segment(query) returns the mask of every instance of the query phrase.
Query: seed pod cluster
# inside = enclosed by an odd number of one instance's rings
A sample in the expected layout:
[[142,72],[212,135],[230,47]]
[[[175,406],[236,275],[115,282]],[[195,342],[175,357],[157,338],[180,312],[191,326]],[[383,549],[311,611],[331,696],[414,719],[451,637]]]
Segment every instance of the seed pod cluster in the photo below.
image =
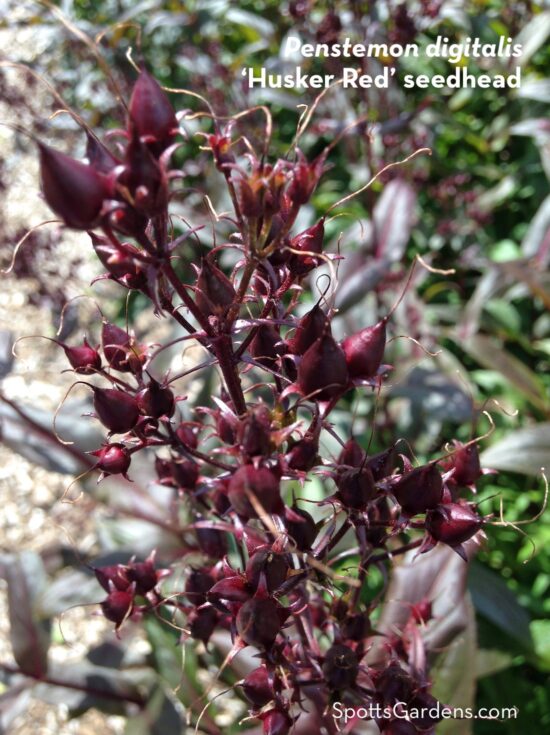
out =
[[[90,387],[94,418],[103,426],[105,438],[89,460],[95,472],[136,482],[118,482],[117,492],[129,494],[124,505],[155,521],[165,537],[170,570],[158,570],[153,555],[144,561],[98,565],[94,573],[106,596],[100,604],[103,615],[119,629],[148,618],[181,630],[181,635],[213,650],[221,636],[231,641],[228,665],[242,647],[253,647],[254,667],[237,685],[264,735],[289,735],[301,722],[317,731],[334,728],[325,716],[334,700],[380,704],[432,705],[428,651],[421,630],[436,617],[430,598],[414,601],[403,625],[382,633],[376,629],[378,602],[361,586],[373,565],[378,569],[412,547],[425,554],[439,543],[466,557],[467,542],[479,540],[486,522],[468,496],[482,476],[476,442],[456,443],[445,455],[413,464],[398,436],[392,436],[393,414],[373,410],[366,425],[362,407],[384,400],[382,389],[389,366],[384,363],[393,310],[366,326],[337,311],[332,293],[314,297],[315,270],[342,257],[334,243],[330,212],[321,213],[315,192],[325,171],[328,148],[310,159],[298,148],[276,161],[243,138],[244,119],[217,120],[203,136],[214,174],[226,188],[230,212],[186,225],[169,206],[178,190],[172,182],[187,178],[193,167],[177,169],[170,159],[177,145],[178,119],[167,94],[148,71],[141,69],[127,104],[127,118],[116,147],[87,130],[87,163],[40,144],[41,190],[48,205],[67,227],[87,231],[110,287],[136,292],[127,320],[101,317],[100,335],[70,345],[57,341],[79,381]],[[165,342],[145,344],[136,336],[131,317],[147,299],[160,326],[168,319],[178,330]],[[381,732],[397,735],[434,731],[430,717],[407,721],[384,715],[377,723]],[[339,35],[338,14],[331,10],[321,22],[320,37],[335,40]],[[189,370],[178,363],[191,344],[201,355]],[[339,564],[347,539],[352,539],[356,561]],[[385,304],[394,273],[382,280],[376,296]],[[344,418],[358,395],[361,399],[356,423]],[[383,664],[368,655],[383,637]],[[148,455],[154,472],[133,478]],[[194,382],[203,360],[207,381]],[[155,501],[145,503],[144,488],[148,482]],[[171,574],[169,588],[160,582]]]

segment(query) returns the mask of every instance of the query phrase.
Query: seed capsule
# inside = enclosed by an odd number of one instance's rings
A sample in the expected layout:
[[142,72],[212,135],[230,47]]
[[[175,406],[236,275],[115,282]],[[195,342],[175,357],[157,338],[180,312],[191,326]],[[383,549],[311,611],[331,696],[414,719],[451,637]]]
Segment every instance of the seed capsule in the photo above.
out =
[[208,595],[209,601],[214,602],[222,600],[226,600],[232,602],[245,602],[250,599],[252,593],[249,585],[246,579],[241,575],[232,576],[224,578],[219,581],[209,590]]
[[288,735],[293,724],[293,720],[286,711],[281,708],[277,708],[261,714],[258,716],[262,721],[262,731],[263,735]]
[[[296,545],[299,550],[304,551],[309,551],[314,542],[317,535],[317,525],[311,515],[306,511],[294,505],[292,508],[293,517],[288,517],[288,512],[285,512],[285,524],[289,537]],[[303,520],[299,522],[294,516],[299,515]]]
[[369,502],[373,497],[375,492],[374,481],[371,471],[367,467],[354,469],[345,470],[338,474],[336,481],[338,489],[336,495],[345,507],[360,510],[365,510]]
[[254,218],[260,216],[262,213],[261,187],[256,186],[252,186],[253,180],[249,180],[241,178],[237,184],[238,200],[241,213],[248,218]]
[[342,343],[342,348],[344,352],[349,373],[352,378],[365,379],[373,378],[377,373],[383,360],[386,342],[386,320],[383,319],[375,325],[364,329],[359,332],[344,339]]
[[202,551],[213,559],[221,559],[227,552],[227,542],[225,533],[216,529],[206,528],[197,528],[196,531],[198,544],[201,550]]
[[265,512],[281,514],[284,512],[284,506],[280,494],[279,480],[269,469],[261,467],[257,468],[251,465],[246,465],[239,468],[231,478],[228,489],[228,496],[234,510],[240,515],[246,518],[258,518],[257,513],[249,498],[250,495],[254,496]]
[[270,454],[271,440],[271,415],[267,406],[262,403],[249,411],[248,415],[242,420],[239,426],[239,442],[242,452],[249,457],[266,456]]
[[249,351],[252,357],[261,365],[269,369],[275,369],[278,357],[282,352],[281,346],[277,344],[280,342],[280,336],[274,327],[270,325],[260,324],[255,336],[251,342],[249,347]]
[[96,414],[103,425],[113,433],[125,433],[131,430],[135,425],[139,417],[139,409],[136,401],[133,397],[122,391],[117,389],[105,389],[93,387],[94,394],[93,403]]
[[135,84],[129,105],[130,124],[140,138],[150,146],[151,150],[155,155],[159,155],[170,143],[178,128],[178,123],[172,106],[166,94],[155,79],[143,68]]
[[362,448],[355,438],[352,437],[346,441],[338,458],[338,464],[341,465],[358,468],[362,466],[366,457],[366,453]]
[[198,444],[198,440],[196,432],[194,431],[192,427],[184,423],[181,423],[176,430],[176,435],[183,445],[193,450],[197,448]]
[[98,236],[93,233],[89,233],[96,254],[108,273],[110,278],[123,285],[128,288],[139,290],[146,288],[146,275],[132,255],[134,252],[138,257],[141,251],[126,242],[123,247],[117,246],[106,238]]
[[94,168],[72,158],[39,142],[40,156],[40,170],[42,191],[48,205],[64,222],[67,226],[76,229],[85,230],[90,229],[97,224],[107,191],[104,182]]
[[133,606],[133,595],[131,591],[124,591],[113,588],[105,600],[101,604],[101,608],[105,618],[115,623],[117,630],[131,613]]
[[103,352],[110,367],[120,372],[130,372],[129,355],[131,348],[132,339],[130,334],[116,325],[108,322],[104,321],[102,327],[102,340]]
[[146,144],[139,137],[133,136],[126,148],[124,167],[117,180],[117,188],[123,198],[139,213],[147,217],[152,217],[162,214],[168,203],[168,191],[166,175]]
[[87,375],[92,374],[101,369],[101,357],[98,351],[90,345],[85,337],[81,346],[71,347],[67,345],[59,343],[63,349],[71,366],[78,374]]
[[287,191],[288,198],[295,205],[302,205],[308,202],[312,195],[322,174],[324,162],[324,157],[322,156],[310,163],[306,160],[300,150],[298,154],[299,159],[295,165],[292,174],[292,179]]
[[280,609],[276,602],[271,599],[259,599],[253,598],[243,604],[237,615],[236,622],[237,630],[242,640],[249,645],[261,648],[270,648],[273,644],[281,627]]
[[194,605],[198,606],[204,604],[207,599],[206,595],[213,586],[215,582],[214,578],[210,572],[197,569],[193,569],[186,581],[185,588],[185,595]]
[[452,477],[452,481],[458,485],[463,486],[473,485],[482,475],[477,445],[473,444],[466,446],[456,443],[458,445],[456,451],[451,458],[446,468],[454,467],[455,471]]
[[270,550],[265,549],[256,552],[250,558],[246,567],[246,576],[252,588],[256,589],[259,583],[261,573],[265,575],[267,589],[270,594],[279,589],[286,579],[289,568],[289,564],[284,554],[275,553]]
[[368,458],[366,465],[371,471],[375,480],[378,481],[390,475],[395,465],[397,454],[394,446]]
[[124,445],[116,443],[112,443],[104,446],[97,450],[90,453],[98,458],[95,468],[107,475],[115,475],[120,474],[125,476],[130,466],[131,461],[131,457]]
[[303,355],[316,340],[322,337],[324,333],[328,330],[328,319],[318,303],[312,309],[299,320],[298,325],[292,337],[286,341],[290,353],[296,355]]
[[302,277],[318,266],[322,260],[314,255],[322,253],[324,234],[324,220],[322,219],[315,224],[293,238],[290,243],[291,250],[300,252],[299,253],[293,252],[288,262],[288,267],[291,274],[296,277]]
[[154,555],[151,555],[148,559],[142,562],[131,562],[128,566],[128,577],[135,585],[136,593],[140,595],[145,595],[156,587],[159,580],[159,574],[155,568],[153,560]]
[[264,706],[269,702],[273,700],[275,696],[272,679],[266,665],[262,665],[249,673],[244,680],[241,685],[243,692],[247,698],[255,707],[260,708]]
[[179,459],[171,462],[171,472],[175,485],[182,490],[192,491],[195,489],[199,476],[199,466],[195,461],[186,459]]
[[87,139],[86,156],[91,167],[97,172],[104,175],[109,175],[120,162],[109,150],[106,146],[101,143],[98,139],[87,132]]
[[416,468],[400,477],[392,487],[392,493],[404,512],[410,515],[415,515],[434,508],[441,502],[443,491],[442,478],[435,464],[431,463],[424,466]]
[[294,444],[286,456],[286,460],[289,468],[294,470],[306,472],[313,468],[318,462],[318,457],[319,443],[317,439],[305,437]]
[[207,645],[209,640],[217,625],[219,617],[218,611],[213,606],[203,606],[190,612],[187,622],[190,632],[193,639],[202,641],[205,646]]
[[313,400],[328,400],[342,393],[348,385],[348,374],[345,355],[340,347],[328,332],[312,344],[303,356],[298,368],[298,374],[296,382],[304,395],[312,395]]
[[426,530],[437,540],[451,546],[457,546],[471,538],[483,526],[483,521],[469,505],[455,503],[441,504],[428,512],[426,518]]
[[334,644],[326,653],[322,668],[328,685],[332,690],[341,690],[353,686],[356,680],[359,669],[359,663],[357,655],[352,649],[345,645],[341,644]]
[[175,410],[175,402],[174,395],[170,388],[161,386],[157,381],[151,378],[147,387],[143,389],[137,394],[136,399],[140,410],[144,415],[157,418],[164,416],[168,418],[172,416]]
[[128,567],[121,564],[115,564],[94,568],[95,575],[98,581],[105,591],[109,592],[113,587],[122,591],[127,590],[130,586],[130,581],[128,577]]

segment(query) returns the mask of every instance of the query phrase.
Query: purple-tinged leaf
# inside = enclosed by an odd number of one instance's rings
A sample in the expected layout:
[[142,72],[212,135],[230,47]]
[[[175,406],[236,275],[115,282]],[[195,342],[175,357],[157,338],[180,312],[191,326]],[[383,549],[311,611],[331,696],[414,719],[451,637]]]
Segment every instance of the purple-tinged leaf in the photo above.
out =
[[499,373],[516,388],[532,403],[543,411],[548,410],[548,401],[546,388],[540,378],[521,361],[503,348],[497,341],[487,335],[477,334],[470,337],[466,340],[457,342],[472,358],[485,367]]
[[377,258],[384,258],[392,262],[401,260],[408,242],[415,219],[416,194],[412,186],[403,180],[399,179],[394,179],[387,184],[374,209],[374,232],[375,254]]
[[42,559],[36,552],[25,551],[19,554],[12,554],[0,556],[0,575],[7,581],[8,595],[8,610],[10,625],[10,637],[14,659],[22,672],[32,677],[39,678],[46,674],[48,667],[48,651],[50,643],[50,633],[51,621],[40,611],[40,599],[46,585],[46,575]]
[[[541,254],[546,256],[542,264],[547,264],[550,256],[550,194],[543,201],[532,220],[522,241],[521,246],[522,251],[526,258],[531,258]],[[546,247],[546,253],[540,253],[544,246]]]
[[79,716],[91,708],[98,709],[109,714],[129,715],[128,707],[141,706],[145,701],[139,685],[151,685],[155,677],[154,671],[146,668],[136,668],[135,672],[115,669],[94,665],[87,660],[75,662],[52,663],[48,672],[49,681],[37,684],[34,689],[35,696],[49,704],[64,705],[69,708],[72,717]]
[[484,451],[480,457],[482,465],[487,468],[520,473],[532,476],[540,476],[542,467],[550,468],[550,422],[545,422],[526,427],[513,431]]
[[358,303],[383,280],[389,271],[390,263],[387,259],[377,259],[367,258],[363,255],[355,254],[355,257],[347,259],[343,262],[340,278],[340,285],[337,292],[336,305],[338,312],[342,314]]
[[27,711],[31,694],[31,683],[28,679],[12,686],[0,695],[0,735],[8,735],[12,730],[12,725],[17,718],[22,714]]
[[[450,645],[466,628],[468,624],[467,582],[468,566],[450,547],[439,545],[428,553],[418,556],[416,551],[409,552],[402,561],[394,565],[389,586],[386,592],[386,600],[377,629],[382,632],[390,633],[403,628],[411,614],[411,605],[427,600],[433,604],[433,618],[427,625],[423,635],[428,654],[431,658],[443,648]],[[383,640],[374,638],[369,656],[369,661],[382,661],[387,655]],[[469,557],[476,547],[472,541],[465,544]]]
[[[443,650],[436,660],[431,670],[431,677],[434,682],[434,686],[431,693],[441,702],[449,703],[458,708],[473,708],[475,704],[476,680],[477,668],[471,664],[477,659],[475,610],[468,595],[465,599],[465,613],[467,622],[464,630],[449,647]],[[472,721],[467,719],[458,719],[445,720],[438,724],[437,729],[438,735],[470,735],[472,731]]]

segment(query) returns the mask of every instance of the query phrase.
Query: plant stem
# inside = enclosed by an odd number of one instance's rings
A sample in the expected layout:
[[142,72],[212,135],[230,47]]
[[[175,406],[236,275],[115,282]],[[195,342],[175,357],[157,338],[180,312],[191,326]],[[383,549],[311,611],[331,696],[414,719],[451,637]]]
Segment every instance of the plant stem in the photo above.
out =
[[398,555],[402,554],[419,547],[424,539],[420,538],[413,541],[398,548],[394,550],[391,550],[371,556],[368,563],[375,563],[392,557]]
[[126,694],[128,695],[121,694],[114,691],[99,689],[92,686],[79,684],[69,681],[46,675],[40,676],[24,672],[17,667],[12,665],[0,662],[0,668],[9,673],[28,677],[45,684],[83,692],[87,694],[108,700],[135,704],[142,710],[146,705],[146,699],[138,695]]
[[95,463],[91,460],[89,456],[72,445],[62,443],[53,432],[38,423],[24,412],[15,402],[7,398],[0,390],[0,401],[11,407],[24,422],[40,435],[61,448],[82,464],[89,467],[93,467]]
[[169,261],[164,261],[161,267],[161,271],[168,280],[182,301],[193,315],[204,331],[208,336],[213,336],[213,329],[208,319],[201,311],[189,295],[183,283],[181,282]]
[[246,413],[246,404],[241,383],[237,370],[237,362],[234,355],[232,343],[230,336],[226,335],[221,335],[214,344],[214,348],[226,385],[229,394],[234,405],[235,410],[240,417]]

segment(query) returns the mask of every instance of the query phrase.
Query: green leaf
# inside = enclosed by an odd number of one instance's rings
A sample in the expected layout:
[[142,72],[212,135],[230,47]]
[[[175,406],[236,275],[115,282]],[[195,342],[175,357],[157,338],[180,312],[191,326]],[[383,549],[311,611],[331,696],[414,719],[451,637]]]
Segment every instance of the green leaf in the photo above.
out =
[[184,725],[174,703],[159,684],[153,691],[145,708],[137,715],[128,719],[123,735],[182,735]]
[[500,577],[482,565],[474,562],[471,567],[468,582],[469,587],[476,610],[501,630],[510,636],[529,652],[534,648],[529,627],[530,620],[527,611],[519,605],[514,594]]
[[180,645],[178,645],[179,637],[176,632],[167,625],[152,617],[147,617],[144,622],[147,635],[153,651],[156,669],[173,690],[180,687],[182,680],[183,672],[182,649]]
[[546,388],[538,376],[517,358],[506,351],[499,342],[490,337],[476,333],[464,340],[455,338],[456,343],[467,351],[470,356],[478,362],[488,368],[499,372],[513,385],[532,403],[543,410],[547,408]]
[[513,664],[513,657],[509,654],[499,650],[479,649],[476,654],[475,658],[476,662],[476,678],[479,679],[483,677],[492,675],[508,668]]
[[536,476],[541,474],[541,468],[550,468],[550,422],[541,423],[514,431],[484,451],[481,455],[481,462],[484,467]]
[[530,628],[534,643],[535,651],[545,669],[550,671],[550,620],[533,620],[531,624]]

